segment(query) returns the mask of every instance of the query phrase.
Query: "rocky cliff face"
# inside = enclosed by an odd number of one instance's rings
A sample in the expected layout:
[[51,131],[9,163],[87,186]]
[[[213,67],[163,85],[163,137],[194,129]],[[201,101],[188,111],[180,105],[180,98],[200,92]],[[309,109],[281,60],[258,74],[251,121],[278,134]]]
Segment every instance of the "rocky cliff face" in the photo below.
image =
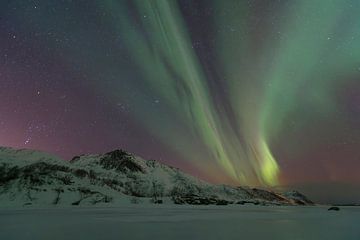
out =
[[160,163],[154,160],[146,160],[121,150],[116,150],[105,154],[76,156],[69,163],[54,156],[39,151],[23,150],[18,150],[10,148],[0,148],[0,206],[40,205],[82,205],[140,203],[208,204],[224,205],[233,203],[240,204],[250,203],[266,205],[270,204],[283,205],[304,205],[313,204],[306,197],[297,192],[283,193],[277,193],[265,190],[250,188],[211,184],[200,180],[177,169]]

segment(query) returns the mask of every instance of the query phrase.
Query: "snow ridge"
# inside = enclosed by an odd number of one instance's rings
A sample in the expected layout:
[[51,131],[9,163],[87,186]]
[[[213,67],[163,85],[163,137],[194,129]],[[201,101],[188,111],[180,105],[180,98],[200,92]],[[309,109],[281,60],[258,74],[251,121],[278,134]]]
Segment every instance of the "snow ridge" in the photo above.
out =
[[304,196],[296,191],[285,193],[276,193],[271,191],[252,188],[210,184],[185,173],[176,168],[166,165],[154,160],[146,160],[122,150],[117,150],[104,154],[76,156],[69,162],[47,153],[31,150],[21,150],[10,148],[0,147],[0,206],[47,205],[112,205],[128,203],[141,203],[146,204],[157,203],[204,205],[213,204],[219,205],[236,204],[289,205],[308,205],[313,203]]

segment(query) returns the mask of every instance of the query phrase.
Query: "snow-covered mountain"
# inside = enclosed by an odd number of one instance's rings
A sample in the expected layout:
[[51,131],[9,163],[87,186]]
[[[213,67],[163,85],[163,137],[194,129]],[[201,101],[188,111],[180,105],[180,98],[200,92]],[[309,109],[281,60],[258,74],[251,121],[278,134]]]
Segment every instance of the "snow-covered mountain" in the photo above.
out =
[[210,184],[187,174],[176,168],[162,164],[154,160],[146,160],[121,150],[116,150],[105,154],[76,156],[69,162],[43,152],[30,150],[19,150],[11,148],[0,147],[0,206],[45,205],[81,205],[137,203],[164,203],[187,204],[215,204],[219,205],[234,204],[244,204],[248,203],[259,204],[294,205],[307,205],[313,203],[298,192],[277,193],[270,191],[252,188]]

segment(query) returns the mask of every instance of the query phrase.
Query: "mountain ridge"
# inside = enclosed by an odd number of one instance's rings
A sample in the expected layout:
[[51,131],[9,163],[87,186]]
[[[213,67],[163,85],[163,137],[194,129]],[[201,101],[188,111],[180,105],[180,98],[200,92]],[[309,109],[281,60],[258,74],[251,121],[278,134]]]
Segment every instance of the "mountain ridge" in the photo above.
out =
[[247,187],[236,187],[225,185],[209,183],[183,172],[179,169],[159,162],[155,160],[146,160],[120,149],[103,154],[82,155],[76,156],[69,161],[62,160],[56,156],[36,150],[19,149],[0,147],[0,206],[48,205],[112,205],[128,203],[158,203],[204,205],[214,204],[218,205],[239,204],[284,205],[310,205],[314,203],[297,191],[281,193],[273,191]]

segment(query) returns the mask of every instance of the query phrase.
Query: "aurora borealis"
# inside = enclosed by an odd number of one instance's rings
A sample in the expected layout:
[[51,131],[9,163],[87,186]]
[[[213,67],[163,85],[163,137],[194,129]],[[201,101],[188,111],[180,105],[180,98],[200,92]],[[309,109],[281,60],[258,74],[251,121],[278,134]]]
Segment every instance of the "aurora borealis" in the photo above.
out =
[[0,145],[39,149],[55,153],[67,158],[77,154],[103,152],[117,148],[123,148],[147,158],[153,158],[178,167],[213,182],[249,185],[273,186],[328,182],[359,183],[360,150],[360,2],[355,0],[303,1],[223,1],[159,0],[45,1],[2,1],[0,11],[0,33],[1,59],[0,72]]

